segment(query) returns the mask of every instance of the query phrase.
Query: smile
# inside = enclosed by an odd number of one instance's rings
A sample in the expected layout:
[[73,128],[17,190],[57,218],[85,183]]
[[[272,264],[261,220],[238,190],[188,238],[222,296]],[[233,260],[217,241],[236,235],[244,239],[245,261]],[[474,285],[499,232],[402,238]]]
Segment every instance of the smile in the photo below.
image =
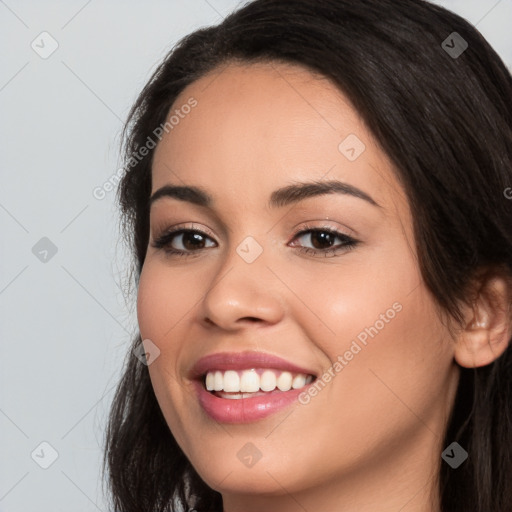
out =
[[202,358],[195,364],[188,376],[193,382],[200,406],[210,419],[223,423],[246,423],[260,420],[279,411],[297,401],[299,394],[316,380],[316,374],[312,371],[270,354],[249,351],[240,353],[217,353]]

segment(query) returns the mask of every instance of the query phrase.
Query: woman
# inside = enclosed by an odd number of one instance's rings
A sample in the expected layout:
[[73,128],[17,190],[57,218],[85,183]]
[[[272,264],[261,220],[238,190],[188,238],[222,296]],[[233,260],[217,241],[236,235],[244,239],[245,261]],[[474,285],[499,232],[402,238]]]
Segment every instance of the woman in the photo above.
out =
[[455,14],[422,0],[367,0],[255,0],[227,17],[220,25],[198,31],[184,38],[157,69],[132,109],[126,129],[126,172],[118,189],[126,237],[134,253],[139,327],[113,404],[107,433],[106,460],[114,509],[124,512],[180,510],[243,512],[312,510],[358,512],[381,510],[506,512],[512,510],[512,320],[512,203],[505,192],[512,183],[512,77],[502,61],[477,30]]

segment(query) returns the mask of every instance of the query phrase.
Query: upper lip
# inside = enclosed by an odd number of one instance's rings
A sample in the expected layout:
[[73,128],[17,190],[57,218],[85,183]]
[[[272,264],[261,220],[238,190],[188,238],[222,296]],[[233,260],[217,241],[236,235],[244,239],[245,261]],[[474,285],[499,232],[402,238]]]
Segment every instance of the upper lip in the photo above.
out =
[[241,370],[255,368],[270,368],[316,376],[315,372],[311,370],[297,365],[277,356],[262,352],[247,351],[243,352],[221,352],[208,355],[201,358],[194,364],[189,373],[190,379],[197,379],[203,377],[208,371],[217,370],[221,371],[230,370]]

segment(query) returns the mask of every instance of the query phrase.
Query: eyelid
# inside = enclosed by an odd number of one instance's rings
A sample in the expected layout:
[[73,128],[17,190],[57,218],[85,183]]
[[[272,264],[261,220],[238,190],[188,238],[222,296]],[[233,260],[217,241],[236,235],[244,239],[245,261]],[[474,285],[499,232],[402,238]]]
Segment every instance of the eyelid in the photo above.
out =
[[[326,222],[334,222],[324,219],[320,219],[317,221],[309,221],[301,223],[296,228],[292,229],[293,234],[287,244],[295,239],[300,234],[305,231],[315,230],[319,230],[323,229],[333,231],[337,231],[348,237],[357,239],[358,237],[357,233],[353,230],[345,226],[341,227],[338,225],[334,226]],[[153,241],[167,233],[173,233],[177,231],[190,229],[202,232],[214,240],[218,237],[212,230],[195,222],[184,222],[168,227],[165,223],[163,228],[156,227],[154,231],[158,234],[153,237],[153,229],[151,232],[151,238]],[[313,222],[319,222],[324,223],[321,225],[314,225]]]
[[[316,230],[320,230],[335,231],[341,234],[354,239],[359,239],[359,235],[353,230],[344,225],[340,225],[339,223],[331,224],[327,224],[327,222],[335,222],[324,219],[320,219],[317,221],[309,221],[299,224],[299,227],[294,230],[293,233],[292,240],[304,231]],[[324,224],[312,224],[316,222],[322,223]]]
[[156,236],[153,236],[153,231],[151,234],[151,238],[153,241],[164,235],[168,233],[173,233],[177,231],[186,230],[196,230],[202,232],[214,240],[216,238],[216,234],[208,228],[204,226],[194,222],[185,222],[174,225],[171,228],[164,224],[165,227],[161,228],[155,228]]
[[[345,252],[352,249],[361,243],[361,240],[345,232],[345,230],[338,227],[334,227],[325,223],[325,219],[322,219],[323,224],[319,226],[312,225],[310,221],[302,224],[295,231],[290,240],[286,244],[287,247],[297,247],[295,241],[308,234],[316,232],[327,232],[341,240],[343,244],[339,247],[320,249],[313,249],[299,245],[297,249],[300,252],[317,255],[322,254],[326,257],[332,250],[332,257],[339,252]],[[202,229],[198,227],[196,222],[177,224],[171,227],[164,228],[163,231],[150,241],[151,246],[159,250],[162,249],[169,254],[181,256],[199,256],[205,248],[195,251],[185,251],[178,249],[166,249],[174,238],[181,235],[186,232],[193,232],[209,239],[218,247],[215,236],[209,228]]]

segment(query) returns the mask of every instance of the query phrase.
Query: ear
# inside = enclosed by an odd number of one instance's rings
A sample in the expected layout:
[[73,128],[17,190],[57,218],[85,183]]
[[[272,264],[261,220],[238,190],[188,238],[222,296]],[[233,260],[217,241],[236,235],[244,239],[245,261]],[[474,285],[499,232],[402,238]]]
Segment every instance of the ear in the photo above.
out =
[[465,310],[465,326],[460,333],[456,342],[454,356],[457,363],[461,366],[468,368],[485,366],[491,363],[501,356],[509,345],[512,334],[512,288],[509,276],[495,271],[488,271],[479,279],[474,300],[471,306],[467,306]]

